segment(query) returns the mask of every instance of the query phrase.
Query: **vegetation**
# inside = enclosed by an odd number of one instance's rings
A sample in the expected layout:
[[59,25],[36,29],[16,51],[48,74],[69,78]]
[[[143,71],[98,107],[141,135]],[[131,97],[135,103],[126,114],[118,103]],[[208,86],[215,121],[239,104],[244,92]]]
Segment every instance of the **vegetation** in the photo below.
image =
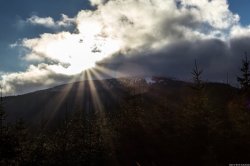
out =
[[[177,81],[171,81],[161,78],[155,78],[156,82],[152,85],[147,85],[144,79],[138,79],[132,83],[127,79],[122,79],[116,82],[116,89],[111,89],[116,92],[114,101],[111,105],[102,98],[104,103],[97,107],[89,105],[95,105],[95,98],[89,99],[83,99],[88,101],[87,107],[83,109],[79,108],[69,113],[67,111],[63,119],[56,121],[57,125],[48,125],[49,119],[44,120],[39,127],[29,126],[24,120],[20,119],[13,124],[7,125],[5,121],[5,109],[2,99],[0,104],[1,132],[1,138],[0,165],[110,165],[143,165],[222,165],[227,165],[231,163],[250,163],[250,118],[249,101],[248,96],[241,92],[237,89],[225,84],[212,84],[203,82],[201,78],[202,72],[196,61],[192,73],[194,82],[190,84]],[[237,78],[241,86],[244,91],[248,90],[249,82],[248,61],[247,58],[243,60],[242,77]],[[99,91],[101,97],[107,98],[104,92]]]
[[250,84],[250,76],[249,65],[249,61],[247,55],[247,53],[245,53],[245,59],[242,60],[242,65],[241,69],[242,75],[241,77],[237,77],[238,82],[240,83],[241,89],[245,92],[249,90]]

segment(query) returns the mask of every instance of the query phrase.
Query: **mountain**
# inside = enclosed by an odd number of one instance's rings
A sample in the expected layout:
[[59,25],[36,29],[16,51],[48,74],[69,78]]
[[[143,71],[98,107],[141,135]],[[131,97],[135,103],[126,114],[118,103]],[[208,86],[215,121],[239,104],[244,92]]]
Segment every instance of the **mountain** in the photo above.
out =
[[[192,83],[161,77],[132,77],[126,78],[99,80],[89,80],[62,85],[49,89],[23,95],[4,98],[4,108],[7,113],[9,122],[14,122],[19,118],[23,118],[25,123],[18,121],[11,126],[3,129],[8,131],[2,140],[4,159],[4,163],[21,163],[21,165],[97,165],[120,166],[143,165],[148,166],[157,165],[228,165],[229,163],[250,162],[250,143],[249,124],[250,114],[249,99],[236,88],[220,83],[203,83],[201,87]],[[22,125],[26,124],[27,128]]]
[[[64,119],[67,115],[79,110],[89,112],[97,109],[98,105],[102,111],[111,111],[117,109],[120,105],[121,101],[131,100],[139,96],[144,98],[146,104],[150,105],[154,103],[158,105],[165,104],[160,102],[161,101],[167,102],[172,109],[179,106],[179,103],[184,101],[186,96],[192,92],[191,83],[185,82],[163,77],[133,77],[131,78],[108,79],[104,80],[87,80],[82,82],[78,82],[57,86],[53,88],[17,96],[5,97],[5,107],[9,121],[13,122],[18,119],[21,118],[34,125],[47,120],[54,123]],[[207,91],[209,94],[214,96],[215,102],[223,103],[230,99],[233,93],[236,89],[225,84],[215,83],[207,83]]]

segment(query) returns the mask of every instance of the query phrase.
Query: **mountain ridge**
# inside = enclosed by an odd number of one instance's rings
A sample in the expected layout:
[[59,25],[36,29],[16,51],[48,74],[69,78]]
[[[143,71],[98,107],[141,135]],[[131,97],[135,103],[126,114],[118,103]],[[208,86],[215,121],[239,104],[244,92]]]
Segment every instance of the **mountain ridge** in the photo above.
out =
[[[171,97],[178,99],[172,102],[176,102],[181,99],[183,95],[190,93],[192,83],[173,79],[165,77],[159,77],[155,76],[153,77],[134,77],[114,79],[94,80],[88,80],[59,85],[54,87],[25,94],[22,95],[5,97],[5,108],[8,115],[8,120],[12,122],[19,118],[23,118],[27,121],[36,124],[44,118],[51,117],[53,112],[54,116],[62,120],[67,111],[70,112],[81,109],[94,109],[96,100],[101,100],[103,107],[113,109],[120,106],[119,100],[125,100],[128,98],[142,95],[150,98],[150,101],[160,96],[162,97],[166,96],[167,100],[172,100]],[[226,84],[218,83],[203,83],[209,88],[208,93],[218,93],[218,89],[221,92],[224,88],[224,93],[234,93],[232,91],[237,91],[237,89]],[[94,99],[93,94],[98,95],[100,99]],[[230,96],[229,94],[224,96]]]

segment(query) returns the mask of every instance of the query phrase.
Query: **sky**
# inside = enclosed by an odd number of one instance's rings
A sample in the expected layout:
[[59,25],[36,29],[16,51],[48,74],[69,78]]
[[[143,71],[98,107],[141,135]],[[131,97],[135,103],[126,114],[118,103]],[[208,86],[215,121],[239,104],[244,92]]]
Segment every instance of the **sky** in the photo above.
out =
[[248,0],[243,0],[239,1],[235,0],[230,0],[228,1],[229,3],[229,7],[232,12],[237,13],[239,14],[241,19],[240,18],[240,22],[242,25],[246,25],[246,26],[250,24],[250,17],[249,13],[250,7],[250,1]]
[[143,75],[158,75],[171,77],[183,80],[190,80],[190,74],[194,61],[197,60],[199,64],[204,70],[204,80],[224,82],[228,73],[231,84],[235,84],[235,77],[238,73],[244,52],[250,52],[250,17],[248,13],[250,9],[250,0],[244,0],[239,1],[233,0],[140,0],[136,1],[132,0],[29,0],[0,0],[0,80],[5,94],[24,93],[54,86],[59,84],[77,80],[82,71],[92,68],[102,71],[96,75],[114,73],[111,71],[116,71],[118,76]]

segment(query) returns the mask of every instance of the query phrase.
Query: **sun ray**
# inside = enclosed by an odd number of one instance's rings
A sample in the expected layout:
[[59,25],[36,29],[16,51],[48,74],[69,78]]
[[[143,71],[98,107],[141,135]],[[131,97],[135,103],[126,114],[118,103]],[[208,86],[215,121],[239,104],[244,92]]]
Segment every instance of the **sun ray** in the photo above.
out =
[[[116,94],[112,91],[110,83],[106,80],[104,82],[104,80],[100,82],[105,91],[109,93],[111,95],[109,96],[113,98],[111,99],[116,99],[118,94]],[[103,77],[101,75],[103,74],[102,70],[96,69],[95,70],[91,70],[93,75],[99,80],[103,79]],[[98,73],[102,72],[101,73],[101,74]]]
[[[89,83],[91,88],[91,93],[93,97],[93,98],[96,102],[94,102],[94,104],[96,103],[97,105],[98,113],[97,111],[98,121],[102,124],[98,127],[100,127],[100,131],[106,145],[110,148],[114,150],[115,148],[113,137],[114,132],[112,130],[109,126],[107,121],[108,117],[107,112],[109,110],[105,110],[104,104],[101,100],[100,95],[99,93],[102,93],[100,91],[104,90],[110,93],[112,98],[116,96],[112,95],[111,90],[106,88],[105,84],[106,83],[98,79],[98,84],[100,81],[100,85],[96,85],[99,86],[100,86],[104,89],[102,89],[101,88],[98,94],[97,90],[98,90],[95,85],[93,80],[91,79],[89,79]],[[88,70],[87,72],[88,78],[91,78],[93,76],[97,78],[97,79],[102,77],[94,70]]]
[[99,112],[100,110],[101,112],[103,108],[101,107],[103,107],[98,93],[97,94],[97,90],[95,84],[93,80],[93,77],[90,71],[91,70],[87,70],[86,72],[88,80],[90,90],[92,99],[93,99],[95,109]]
[[[78,107],[77,110],[82,111],[83,109],[83,105],[85,94],[86,87],[85,84],[86,86],[85,81],[86,73],[84,70],[80,75],[79,83],[77,85],[76,96],[75,105],[79,106]],[[78,104],[80,105],[77,105]]]
[[[56,104],[56,105],[53,111],[49,112],[46,112],[47,115],[44,117],[47,117],[45,124],[43,124],[45,128],[46,128],[53,119],[60,108],[64,104],[65,100],[69,95],[70,91],[71,91],[74,84],[72,84],[76,81],[77,77],[73,77],[70,81],[70,82],[74,82],[69,84],[68,84],[64,86],[63,87],[62,89],[58,89],[59,93],[59,94],[56,95],[55,98],[54,98],[49,102],[52,102],[59,101]],[[69,107],[68,103],[66,103],[65,114],[66,117],[68,115],[66,115],[69,108],[67,107]],[[47,103],[49,104],[51,103]]]
[[[114,78],[117,83],[121,85],[120,86],[132,87],[131,86],[131,81],[130,81],[126,78],[121,77],[125,75],[122,72],[116,71],[106,68],[103,66],[102,66],[99,65],[95,67],[96,71],[101,72],[99,73],[103,73],[109,75],[110,75],[111,78]],[[115,78],[114,76],[115,74]]]
[[102,73],[107,76],[113,78],[117,78],[117,76],[121,75],[121,73],[114,70],[112,70],[100,65],[96,65],[95,68],[95,70],[100,72],[101,73]]

